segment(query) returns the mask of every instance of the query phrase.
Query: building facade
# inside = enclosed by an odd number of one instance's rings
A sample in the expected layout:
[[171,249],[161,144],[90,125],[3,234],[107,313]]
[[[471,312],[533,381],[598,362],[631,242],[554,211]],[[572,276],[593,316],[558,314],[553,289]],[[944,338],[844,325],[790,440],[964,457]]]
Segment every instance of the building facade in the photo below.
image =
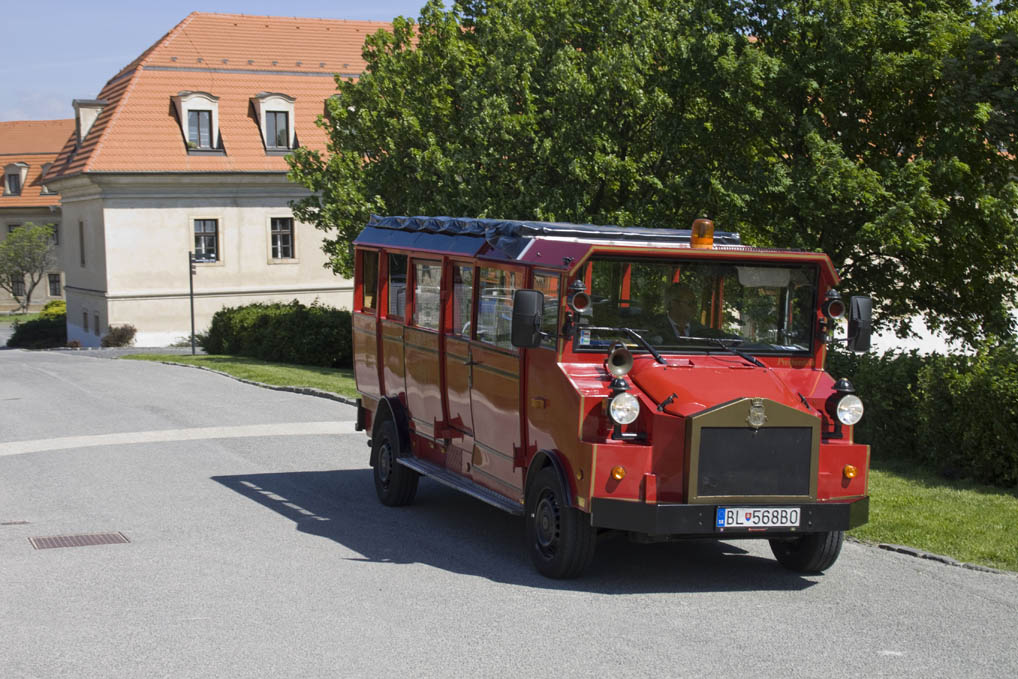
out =
[[367,34],[390,27],[386,23],[193,13],[109,81],[94,100],[74,100],[74,130],[44,178],[61,196],[69,341],[96,347],[111,325],[132,324],[137,330],[137,345],[162,346],[187,337],[190,331],[190,257],[195,258],[193,283],[196,330],[203,331],[217,309],[260,301],[314,301],[349,309],[352,283],[331,273],[321,246],[324,233],[294,219],[289,203],[307,195],[306,189],[288,181],[286,155],[299,145],[325,151],[325,134],[314,122],[325,110],[325,100],[335,93],[335,76],[354,78],[365,68],[360,51]]
[[[60,262],[64,239],[59,198],[49,185],[42,183],[43,175],[57,157],[74,125],[73,119],[60,120],[0,122],[0,165],[3,171],[0,188],[0,240],[5,239],[7,235],[25,224],[50,225],[54,230],[54,260]],[[36,310],[49,301],[63,298],[63,275],[59,265],[48,271],[32,293],[31,309]],[[6,290],[0,290],[0,311],[15,310],[19,304]]]

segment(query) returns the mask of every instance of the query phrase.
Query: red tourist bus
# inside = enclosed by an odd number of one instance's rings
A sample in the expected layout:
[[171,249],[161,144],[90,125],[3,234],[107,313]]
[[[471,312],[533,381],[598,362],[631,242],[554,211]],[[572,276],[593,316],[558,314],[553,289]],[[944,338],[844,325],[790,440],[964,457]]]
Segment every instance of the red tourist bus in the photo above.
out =
[[[734,233],[715,232],[710,220],[696,220],[691,230],[646,229],[461,218],[374,217],[355,241],[354,365],[358,392],[358,429],[369,431],[375,487],[381,503],[393,506],[411,503],[421,474],[524,518],[529,552],[538,570],[549,577],[577,577],[591,561],[598,531],[616,530],[642,541],[695,537],[768,539],[778,562],[798,572],[821,572],[836,562],[845,531],[868,520],[868,446],[853,443],[852,431],[864,408],[847,379],[836,381],[822,370],[827,344],[847,306],[835,289],[840,279],[826,254],[745,247]],[[851,298],[848,345],[858,352],[869,348],[870,298]]]

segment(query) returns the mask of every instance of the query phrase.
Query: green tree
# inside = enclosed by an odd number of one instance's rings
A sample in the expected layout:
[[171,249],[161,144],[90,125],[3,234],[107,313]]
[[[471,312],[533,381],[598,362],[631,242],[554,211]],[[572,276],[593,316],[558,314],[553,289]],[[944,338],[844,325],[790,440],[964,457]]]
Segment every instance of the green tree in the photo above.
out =
[[358,81],[340,80],[322,123],[330,141],[327,154],[300,148],[291,158],[291,178],[312,190],[313,196],[294,205],[296,215],[331,233],[325,245],[337,273],[351,274],[351,244],[370,214],[445,214],[686,228],[702,212],[716,217],[719,228],[740,232],[748,243],[827,251],[842,268],[845,291],[873,294],[880,322],[907,332],[907,320],[917,313],[954,336],[973,341],[985,332],[1008,333],[1016,294],[1018,189],[1014,152],[1018,90],[1018,12],[1002,3],[954,1],[820,0],[774,2],[707,0],[459,0],[449,10],[432,0],[417,21],[397,18],[392,33],[378,32],[365,42],[366,71]]
[[0,244],[0,287],[12,295],[22,311],[27,311],[32,294],[39,283],[55,265],[55,259],[53,255],[53,229],[49,226],[44,226],[27,223],[11,231]]

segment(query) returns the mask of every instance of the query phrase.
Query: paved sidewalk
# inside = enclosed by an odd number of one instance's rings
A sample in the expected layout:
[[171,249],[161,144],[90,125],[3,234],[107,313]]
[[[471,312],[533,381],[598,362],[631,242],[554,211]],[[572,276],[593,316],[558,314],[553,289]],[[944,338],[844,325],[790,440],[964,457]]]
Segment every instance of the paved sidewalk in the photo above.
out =
[[[181,355],[191,355],[191,347],[131,347],[109,348],[81,348],[77,349],[69,348],[52,349],[46,351],[74,353],[79,355],[97,358],[118,358],[122,356],[136,354],[158,354]],[[196,353],[203,356],[206,352],[200,347],[196,347]]]

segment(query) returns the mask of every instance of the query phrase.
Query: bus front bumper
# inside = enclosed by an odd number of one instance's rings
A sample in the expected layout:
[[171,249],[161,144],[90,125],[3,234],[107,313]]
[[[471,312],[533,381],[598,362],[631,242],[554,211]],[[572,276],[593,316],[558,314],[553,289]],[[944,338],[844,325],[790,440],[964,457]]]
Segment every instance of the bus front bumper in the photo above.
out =
[[[678,504],[664,503],[652,504],[595,497],[591,501],[591,522],[594,527],[627,531],[656,536],[680,535],[705,537],[709,535],[728,538],[743,537],[766,537],[779,534],[783,535],[847,530],[868,522],[869,497],[844,502],[760,504],[759,507],[799,507],[801,511],[799,526],[795,528],[717,528],[717,509],[723,505],[705,504]],[[739,502],[738,507],[747,507],[746,503]]]

